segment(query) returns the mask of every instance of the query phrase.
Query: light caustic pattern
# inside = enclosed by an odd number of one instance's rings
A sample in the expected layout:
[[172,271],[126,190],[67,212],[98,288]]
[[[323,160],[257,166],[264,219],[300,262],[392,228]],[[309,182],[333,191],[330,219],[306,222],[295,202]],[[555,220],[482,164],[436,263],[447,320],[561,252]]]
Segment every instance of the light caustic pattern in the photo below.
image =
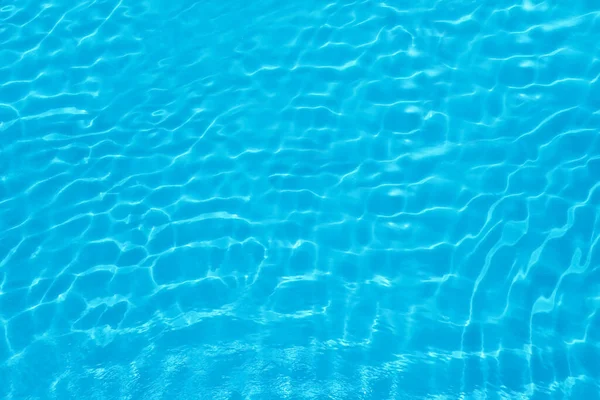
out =
[[471,0],[243,1],[26,0],[0,2],[0,397],[6,399],[156,399],[179,398],[236,399],[377,399],[596,399],[600,389],[600,221],[600,5],[597,1]]

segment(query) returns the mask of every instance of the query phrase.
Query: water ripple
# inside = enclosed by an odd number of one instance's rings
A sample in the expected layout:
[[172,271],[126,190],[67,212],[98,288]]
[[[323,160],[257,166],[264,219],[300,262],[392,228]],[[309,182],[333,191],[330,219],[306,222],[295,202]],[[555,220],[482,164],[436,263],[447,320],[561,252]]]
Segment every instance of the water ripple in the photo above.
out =
[[600,267],[600,137],[599,6],[584,0],[561,4],[540,0],[481,2],[455,0],[299,2],[260,1],[247,3],[98,0],[26,2],[0,8],[0,398],[197,398],[199,393],[214,399],[271,398],[383,398],[426,399],[598,398],[600,390]]

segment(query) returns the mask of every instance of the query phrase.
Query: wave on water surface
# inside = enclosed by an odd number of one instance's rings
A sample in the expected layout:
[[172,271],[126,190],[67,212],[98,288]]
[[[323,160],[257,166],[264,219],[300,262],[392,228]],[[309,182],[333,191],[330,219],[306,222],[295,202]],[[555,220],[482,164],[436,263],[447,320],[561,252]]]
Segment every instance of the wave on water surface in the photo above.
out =
[[311,1],[295,2],[264,0],[254,2],[134,0],[24,0],[0,5],[0,397],[7,399],[153,399],[176,398],[247,399],[384,399],[600,399],[600,60],[600,4],[587,0],[565,2],[524,0]]

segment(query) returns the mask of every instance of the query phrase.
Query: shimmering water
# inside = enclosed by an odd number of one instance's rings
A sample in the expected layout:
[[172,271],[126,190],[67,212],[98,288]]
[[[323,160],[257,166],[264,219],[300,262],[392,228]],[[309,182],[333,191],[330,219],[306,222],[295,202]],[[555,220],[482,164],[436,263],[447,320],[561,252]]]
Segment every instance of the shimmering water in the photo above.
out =
[[600,5],[597,1],[471,0],[322,1],[0,0],[0,399],[599,399],[600,385]]

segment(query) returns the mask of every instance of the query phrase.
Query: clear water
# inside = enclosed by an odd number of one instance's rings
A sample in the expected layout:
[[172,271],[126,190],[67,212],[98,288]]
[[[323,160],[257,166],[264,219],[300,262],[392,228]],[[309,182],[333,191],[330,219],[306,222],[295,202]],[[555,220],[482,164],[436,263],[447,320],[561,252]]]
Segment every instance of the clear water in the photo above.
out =
[[514,0],[278,1],[1,0],[0,17],[0,399],[599,399],[600,387],[600,2],[589,0],[554,1]]

